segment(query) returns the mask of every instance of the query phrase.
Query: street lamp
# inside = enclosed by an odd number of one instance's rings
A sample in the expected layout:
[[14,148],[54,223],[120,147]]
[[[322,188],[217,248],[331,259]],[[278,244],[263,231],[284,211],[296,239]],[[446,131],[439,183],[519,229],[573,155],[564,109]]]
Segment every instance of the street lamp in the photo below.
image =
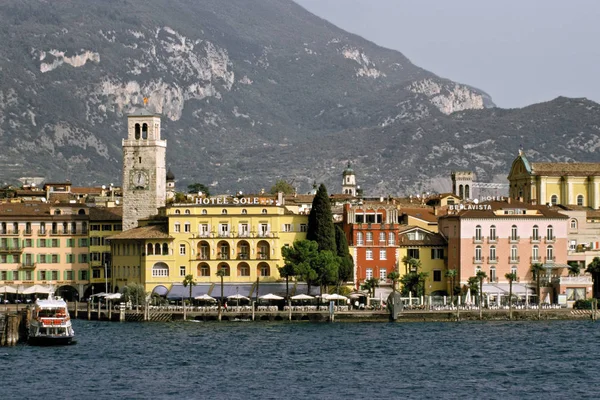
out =
[[107,267],[107,262],[105,262],[104,265],[105,284],[105,292],[107,293],[109,292],[108,288],[108,284]]

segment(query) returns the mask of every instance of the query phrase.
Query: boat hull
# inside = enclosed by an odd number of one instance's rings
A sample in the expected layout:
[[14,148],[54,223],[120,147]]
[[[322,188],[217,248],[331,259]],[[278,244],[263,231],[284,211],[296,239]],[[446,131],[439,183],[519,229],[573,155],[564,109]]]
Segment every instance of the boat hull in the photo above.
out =
[[58,346],[71,345],[76,343],[76,340],[74,336],[63,336],[43,335],[41,336],[32,336],[28,338],[28,344],[36,346]]

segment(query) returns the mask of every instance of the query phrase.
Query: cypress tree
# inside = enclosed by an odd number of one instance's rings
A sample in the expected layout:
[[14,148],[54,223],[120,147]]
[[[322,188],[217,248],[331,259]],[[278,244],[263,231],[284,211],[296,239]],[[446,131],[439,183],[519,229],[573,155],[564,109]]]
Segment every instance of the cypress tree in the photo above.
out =
[[346,282],[352,279],[354,266],[352,257],[349,252],[348,244],[345,233],[339,225],[335,226],[336,232],[336,240],[337,254],[340,258],[339,273],[339,282]]
[[337,254],[334,225],[330,202],[325,185],[321,184],[318,189],[316,194],[313,200],[312,207],[308,220],[307,235],[307,240],[312,240],[317,242],[319,251],[329,250]]

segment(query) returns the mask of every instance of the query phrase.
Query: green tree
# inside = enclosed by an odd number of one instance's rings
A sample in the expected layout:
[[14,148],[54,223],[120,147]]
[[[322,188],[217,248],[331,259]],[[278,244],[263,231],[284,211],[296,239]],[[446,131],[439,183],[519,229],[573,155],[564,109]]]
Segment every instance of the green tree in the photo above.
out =
[[307,283],[307,293],[310,294],[310,289],[313,284],[316,283],[319,277],[317,272],[313,266],[318,254],[318,245],[316,242],[309,240],[296,240],[292,246],[284,246],[282,249],[282,256],[286,265],[290,265],[297,277],[301,280]]
[[206,197],[210,197],[210,192],[208,187],[206,185],[199,183],[194,183],[189,185],[188,184],[187,190],[188,188],[188,193],[195,193],[202,192]]
[[396,271],[392,271],[387,274],[387,279],[389,279],[392,281],[393,291],[395,292],[397,289],[397,284],[399,280],[400,276],[398,272]]
[[180,192],[176,192],[174,197],[173,200],[174,203],[186,203],[188,200],[186,194]]
[[538,303],[538,320],[541,319],[541,282],[541,276],[545,271],[544,266],[540,263],[535,263],[531,265],[530,269],[536,282],[536,291]]
[[221,313],[222,301],[223,301],[224,293],[224,276],[226,276],[226,272],[225,268],[219,268],[216,272],[216,276],[220,277],[220,281],[221,289],[220,298],[218,304],[219,310],[219,314]]
[[483,282],[487,277],[487,276],[486,272],[482,270],[478,270],[475,277],[477,278],[479,286],[479,315],[480,319],[482,319],[483,299]]
[[399,282],[402,284],[401,293],[404,296],[408,296],[413,292],[415,296],[419,296],[420,285],[419,276],[418,272],[410,272],[400,277]]
[[454,299],[455,281],[457,277],[457,270],[455,269],[448,269],[445,274],[446,278],[449,278],[451,283],[450,288],[451,302],[452,306],[454,303]]
[[513,286],[513,281],[517,280],[517,274],[515,273],[507,273],[506,272],[505,277],[509,282],[509,319],[512,320],[513,314],[513,290],[512,292]]
[[594,257],[591,263],[586,268],[585,272],[590,274],[592,278],[593,284],[592,298],[598,298],[600,293],[600,288],[599,290],[600,282],[600,257]]
[[575,261],[569,261],[568,263],[569,267],[568,268],[570,277],[571,276],[576,276],[580,275],[581,271],[581,268],[579,262]]
[[185,287],[189,287],[189,302],[191,305],[192,301],[192,288],[197,284],[192,274],[189,274],[184,276],[183,285]]
[[144,288],[143,284],[134,283],[130,283],[123,288],[123,295],[122,297],[125,302],[131,302],[131,304],[136,306],[139,305],[144,305],[145,301],[147,295]]
[[467,289],[470,289],[471,291],[472,296],[477,296],[479,292],[479,279],[475,276],[471,277],[469,277],[467,281]]
[[338,280],[340,284],[350,281],[353,279],[354,262],[349,250],[348,244],[345,233],[340,226],[336,226],[335,230],[336,236],[336,244],[337,254],[340,259],[339,262],[339,273]]
[[330,202],[325,185],[321,184],[314,198],[308,220],[307,235],[306,239],[317,242],[319,251],[326,250],[330,250],[335,254],[337,253],[336,244],[336,238]]
[[424,272],[419,272],[417,273],[418,277],[418,280],[420,288],[420,296],[425,296],[426,294],[426,279],[428,278],[429,274],[430,273]]
[[[283,267],[277,267],[279,271],[280,276],[285,278],[286,282],[286,300],[289,300],[289,278],[292,277],[296,276],[296,272],[294,266],[286,263]],[[284,246],[282,249],[282,253],[283,253],[283,249],[287,247],[288,246]]]
[[375,296],[375,289],[380,286],[379,285],[379,279],[375,278],[370,278],[366,280],[365,280],[363,284],[361,285],[361,289],[366,290],[369,296],[369,297],[374,298]]
[[290,183],[282,179],[278,179],[275,184],[275,185],[272,186],[270,190],[270,194],[275,195],[281,192],[287,195],[290,194],[294,194],[296,191],[295,187]]
[[327,286],[338,283],[339,257],[335,254],[328,250],[324,250],[318,252],[313,262],[313,267],[317,274],[317,281],[322,288],[321,293],[327,292]]

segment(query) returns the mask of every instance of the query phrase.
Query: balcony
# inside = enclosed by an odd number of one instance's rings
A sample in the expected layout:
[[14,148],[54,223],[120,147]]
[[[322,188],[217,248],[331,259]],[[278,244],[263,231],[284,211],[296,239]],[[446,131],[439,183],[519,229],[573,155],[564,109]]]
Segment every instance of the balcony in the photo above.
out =
[[40,236],[46,236],[48,234],[48,230],[46,229],[41,229],[37,230],[37,235]]
[[540,263],[542,261],[541,258],[542,257],[537,256],[534,256],[530,257],[530,263]]
[[23,249],[20,244],[15,245],[17,246],[0,246],[0,253],[20,253]]
[[18,236],[19,234],[19,230],[17,229],[18,230],[3,229],[5,230],[0,230],[0,235],[3,236]]
[[230,257],[229,253],[218,253],[217,258],[217,259],[222,260],[229,260],[230,258]]
[[229,238],[230,236],[229,232],[221,231],[223,232],[219,232],[218,235],[219,238]]
[[509,237],[509,243],[519,243],[520,239],[520,236],[513,236]]
[[269,259],[269,255],[266,253],[258,253],[257,255],[257,259],[262,260],[267,260]]
[[512,264],[521,262],[520,261],[520,256],[512,257],[514,256],[509,256],[508,259],[508,263]]
[[497,257],[491,258],[493,257],[488,257],[488,263],[491,264],[496,264],[498,263],[498,259]]
[[19,263],[19,268],[22,269],[35,269],[37,265],[37,264],[31,261],[25,261],[24,263],[20,264]]
[[247,253],[239,253],[237,259],[240,260],[248,260],[249,258],[249,254]]
[[23,234],[26,236],[30,236],[34,233],[33,232],[31,229],[27,229],[23,231]]
[[478,258],[477,257],[473,257],[473,263],[476,264],[482,264],[483,262],[484,261],[482,257]]
[[201,254],[197,256],[196,259],[197,260],[207,261],[210,260],[210,256],[206,254]]
[[240,238],[248,238],[250,237],[250,233],[247,231],[242,231],[238,232],[237,236]]
[[474,236],[473,239],[473,244],[482,244],[483,242],[483,238],[481,237]]
[[546,236],[545,239],[545,243],[552,244],[550,243],[555,243],[556,237],[552,236],[550,237]]
[[536,244],[534,243],[540,243],[540,241],[541,241],[539,236],[530,236],[530,243]]
[[588,275],[582,275],[578,276],[562,276],[557,279],[557,283],[562,284],[579,284],[592,285],[593,283],[592,277]]
[[498,237],[496,236],[492,237],[488,237],[487,239],[487,242],[490,244],[496,244],[498,240]]
[[257,236],[260,238],[264,238],[271,237],[271,232],[259,232]]
[[548,263],[554,263],[556,261],[556,257],[552,256],[553,257],[545,257],[545,262]]

